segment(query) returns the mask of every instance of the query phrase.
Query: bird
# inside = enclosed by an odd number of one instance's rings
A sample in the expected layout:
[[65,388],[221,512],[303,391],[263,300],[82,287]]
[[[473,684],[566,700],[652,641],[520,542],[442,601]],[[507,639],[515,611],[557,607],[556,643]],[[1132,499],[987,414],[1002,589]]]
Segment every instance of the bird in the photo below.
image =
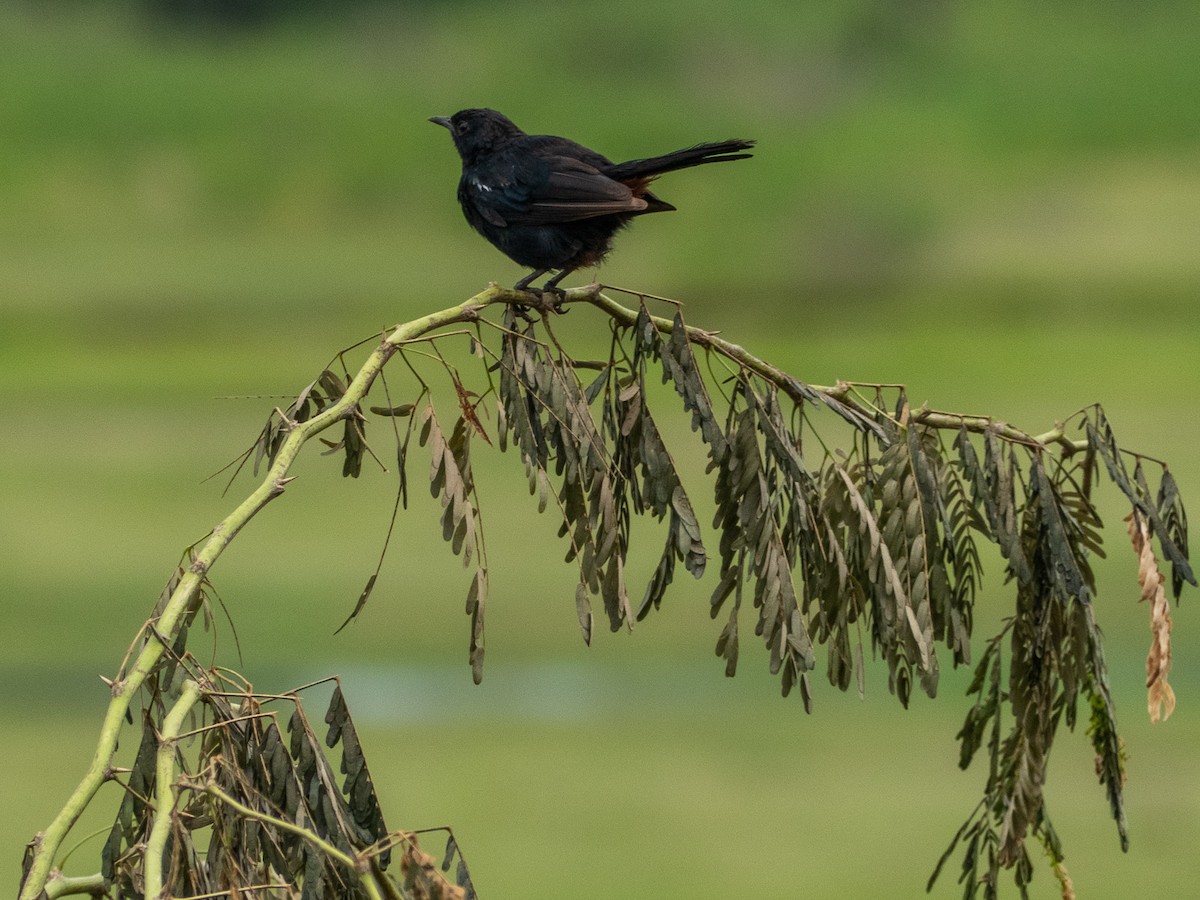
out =
[[449,117],[433,116],[428,120],[449,130],[463,166],[457,195],[467,222],[511,260],[534,271],[514,284],[514,291],[530,291],[533,281],[557,269],[540,291],[562,294],[559,282],[573,271],[599,264],[610,252],[614,236],[637,216],[677,209],[649,190],[650,183],[664,173],[699,165],[750,158],[755,140],[732,140],[704,143],[658,156],[615,163],[599,153],[561,136],[527,134],[500,112],[485,108],[463,109]]

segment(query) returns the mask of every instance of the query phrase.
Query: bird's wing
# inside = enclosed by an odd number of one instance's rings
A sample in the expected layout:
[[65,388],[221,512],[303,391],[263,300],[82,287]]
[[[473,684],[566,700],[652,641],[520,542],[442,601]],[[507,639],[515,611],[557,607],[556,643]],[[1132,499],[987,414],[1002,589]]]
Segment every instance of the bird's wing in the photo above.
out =
[[482,213],[496,225],[542,225],[562,223],[612,214],[635,213],[647,209],[647,202],[634,194],[628,186],[605,176],[598,169],[580,160],[564,156],[543,156],[532,159],[527,157],[502,183],[473,183]]

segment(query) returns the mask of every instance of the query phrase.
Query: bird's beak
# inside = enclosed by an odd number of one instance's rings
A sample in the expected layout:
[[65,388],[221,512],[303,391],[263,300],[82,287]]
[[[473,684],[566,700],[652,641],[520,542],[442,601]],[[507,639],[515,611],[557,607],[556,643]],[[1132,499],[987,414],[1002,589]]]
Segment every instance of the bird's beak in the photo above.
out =
[[448,129],[451,129],[451,121],[448,117],[440,116],[433,116],[427,120],[431,122],[442,126]]

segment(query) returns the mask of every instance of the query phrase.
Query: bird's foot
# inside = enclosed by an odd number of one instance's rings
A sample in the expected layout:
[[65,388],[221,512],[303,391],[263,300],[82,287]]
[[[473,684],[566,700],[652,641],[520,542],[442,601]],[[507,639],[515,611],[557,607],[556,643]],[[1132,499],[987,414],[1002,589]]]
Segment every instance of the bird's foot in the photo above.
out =
[[514,316],[515,317],[527,323],[532,323],[535,319],[530,314],[531,305],[513,303],[508,306]]
[[542,310],[561,315],[565,315],[568,311],[563,305],[566,299],[566,290],[557,286],[548,286],[543,288],[541,292]]
[[526,286],[522,288],[513,288],[530,296],[530,303],[513,304],[513,308],[517,315],[527,321],[532,321],[529,312],[533,310],[543,314],[551,313],[556,314],[564,314],[568,311],[562,306],[566,298],[566,291],[556,286],[540,288]]
[[537,297],[539,302],[531,305],[544,314],[548,312],[559,314],[566,314],[563,305],[566,298],[566,292],[558,283],[575,269],[569,267],[562,269],[545,283],[541,288],[533,287],[531,283],[550,270],[545,268],[536,270],[518,281],[514,286],[514,290],[523,292]]

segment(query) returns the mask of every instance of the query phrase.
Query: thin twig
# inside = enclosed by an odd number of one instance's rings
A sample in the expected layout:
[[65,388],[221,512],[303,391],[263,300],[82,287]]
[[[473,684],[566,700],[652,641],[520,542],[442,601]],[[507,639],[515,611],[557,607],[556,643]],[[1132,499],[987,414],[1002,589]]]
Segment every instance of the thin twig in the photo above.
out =
[[295,835],[308,842],[327,856],[339,862],[353,873],[373,900],[383,900],[383,895],[367,868],[362,865],[363,861],[356,857],[348,855],[312,832],[288,821],[256,810],[239,802],[212,783],[194,786],[207,793],[245,817],[258,820]]

